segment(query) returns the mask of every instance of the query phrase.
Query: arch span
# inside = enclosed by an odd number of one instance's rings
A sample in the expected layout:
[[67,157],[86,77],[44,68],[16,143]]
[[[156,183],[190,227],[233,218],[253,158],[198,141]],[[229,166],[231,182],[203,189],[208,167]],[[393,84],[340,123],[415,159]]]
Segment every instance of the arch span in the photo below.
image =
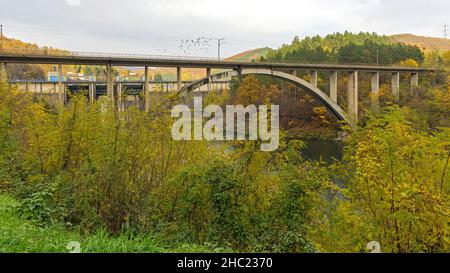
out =
[[312,85],[308,82],[300,78],[290,74],[284,72],[271,70],[272,69],[243,69],[239,71],[235,70],[227,71],[215,74],[208,77],[205,77],[184,86],[178,90],[177,94],[181,95],[186,92],[190,92],[202,86],[217,80],[229,79],[234,76],[254,74],[255,75],[266,75],[285,80],[303,89],[310,95],[319,100],[337,119],[345,122],[350,125],[352,124],[349,119],[345,111],[335,102],[331,98],[318,88]]

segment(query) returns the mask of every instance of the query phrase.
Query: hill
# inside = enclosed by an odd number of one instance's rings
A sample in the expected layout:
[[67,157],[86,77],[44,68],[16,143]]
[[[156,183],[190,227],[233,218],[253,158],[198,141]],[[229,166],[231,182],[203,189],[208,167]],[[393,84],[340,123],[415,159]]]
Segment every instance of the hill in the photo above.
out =
[[413,45],[418,47],[422,50],[427,51],[450,51],[450,39],[448,39],[433,37],[419,36],[411,34],[399,34],[390,36],[395,42],[404,43],[408,45]]
[[39,46],[36,44],[24,42],[18,39],[10,38],[3,36],[2,42],[2,46],[4,50],[17,51],[36,51],[40,50],[50,52],[48,53],[55,52],[65,52],[65,50],[57,49],[52,47],[44,46]]
[[270,50],[270,48],[266,47],[262,48],[259,48],[242,52],[240,53],[227,58],[226,59],[226,60],[233,61],[250,61],[258,59],[261,57],[265,57],[266,55]]
[[[55,70],[55,66],[51,64],[37,64],[33,65],[27,64],[8,64],[8,72],[9,76],[12,80],[23,79],[46,79],[47,72]],[[4,51],[19,52],[34,51],[45,52],[49,54],[55,53],[70,52],[67,50],[46,46],[42,46],[32,43],[24,42],[18,39],[10,38],[3,36],[3,42],[2,46]],[[70,72],[77,72],[75,73],[83,72],[87,74],[96,74],[97,77],[104,77],[101,69],[94,69],[95,71],[87,66],[71,65],[63,65],[63,74]],[[116,68],[117,71],[122,74],[129,73],[128,69]]]
[[[12,79],[24,79],[28,78],[35,79],[44,79],[47,72],[53,70],[53,65],[45,64],[34,65],[24,64],[9,64],[8,67],[8,73]],[[38,46],[37,44],[24,42],[18,39],[10,38],[3,36],[2,39],[2,49],[6,51],[15,51],[19,52],[28,51],[42,51],[50,53],[65,52],[64,50],[58,49],[52,47],[44,46]],[[67,70],[68,66],[64,69]],[[72,69],[72,66],[69,67]]]
[[346,31],[343,33],[335,33],[324,36],[317,35],[300,38],[296,36],[290,44],[284,44],[278,49],[269,51],[264,59],[268,61],[296,62],[317,63],[359,64],[376,64],[387,65],[398,64],[408,59],[414,59],[419,65],[424,61],[424,55],[420,48],[402,43],[395,42],[391,37],[374,33],[364,32],[354,33]]

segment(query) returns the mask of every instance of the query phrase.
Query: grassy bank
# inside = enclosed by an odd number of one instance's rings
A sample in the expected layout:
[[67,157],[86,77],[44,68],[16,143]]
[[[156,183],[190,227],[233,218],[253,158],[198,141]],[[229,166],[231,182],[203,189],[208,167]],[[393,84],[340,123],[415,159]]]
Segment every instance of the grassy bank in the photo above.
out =
[[79,242],[83,253],[111,252],[191,252],[215,252],[224,250],[195,245],[181,245],[170,247],[165,247],[160,244],[154,236],[133,236],[129,234],[122,234],[113,237],[103,230],[99,230],[93,234],[84,234],[74,231],[68,231],[63,225],[58,225],[43,227],[39,227],[20,216],[19,209],[20,203],[12,197],[5,195],[0,195],[0,252],[30,252],[34,253],[47,252],[66,253],[70,251],[66,246],[69,242],[74,241]]

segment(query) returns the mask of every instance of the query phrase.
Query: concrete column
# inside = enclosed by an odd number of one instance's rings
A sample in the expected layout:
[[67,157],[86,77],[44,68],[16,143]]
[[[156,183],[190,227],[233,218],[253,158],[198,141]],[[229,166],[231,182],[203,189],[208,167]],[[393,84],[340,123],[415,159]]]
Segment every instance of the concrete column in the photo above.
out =
[[114,100],[114,81],[112,68],[112,64],[110,63],[106,65],[107,86],[107,95],[108,99]]
[[395,72],[393,73],[392,74],[391,79],[392,93],[396,102],[398,102],[400,97],[400,74],[399,72]]
[[[295,96],[296,101],[297,99],[298,87],[296,84],[294,88]],[[296,77],[297,77],[297,70],[293,70],[292,73],[293,76]]]
[[373,111],[378,111],[379,105],[379,72],[374,72],[372,73],[371,74],[371,106]]
[[181,72],[181,67],[177,67],[177,90],[181,89],[182,85]]
[[338,77],[338,72],[336,71],[332,71],[334,72],[331,72],[329,80],[330,82],[330,97],[332,101],[337,102],[337,91]]
[[119,82],[118,81],[116,85],[117,87],[118,109],[119,111],[124,109],[124,101],[122,91],[123,83]]
[[0,65],[0,81],[5,81],[6,83],[7,79],[7,76],[6,63],[4,62],[3,61]]
[[410,74],[410,95],[414,95],[414,91],[415,91],[419,84],[419,73],[415,72]]
[[89,86],[89,97],[91,102],[94,102],[95,101],[96,93],[96,84],[94,83],[90,83]]
[[92,102],[92,85],[90,82],[88,85],[88,93],[89,101]]
[[[206,75],[209,79],[211,76],[211,68],[206,68]],[[211,80],[210,78],[207,86],[208,90],[209,93],[211,90]]]
[[351,122],[357,123],[358,119],[358,71],[353,71],[348,74],[347,98],[347,111]]
[[58,95],[59,101],[61,105],[64,105],[66,100],[66,96],[63,84],[62,83],[62,76],[63,78],[62,71],[62,65],[60,64],[58,64]]
[[312,86],[317,87],[318,76],[318,72],[316,71],[311,71],[310,76],[311,77],[310,81],[311,85],[314,85]]
[[145,111],[148,112],[150,111],[150,105],[151,107],[150,100],[150,94],[149,77],[149,71],[148,66],[145,66],[144,71],[144,91],[145,97],[144,101],[145,105]]

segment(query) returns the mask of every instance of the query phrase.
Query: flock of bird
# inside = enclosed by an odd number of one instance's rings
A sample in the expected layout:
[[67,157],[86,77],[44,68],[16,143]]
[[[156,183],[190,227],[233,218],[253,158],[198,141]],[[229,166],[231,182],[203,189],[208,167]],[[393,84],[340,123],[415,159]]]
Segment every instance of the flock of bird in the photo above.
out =
[[211,42],[217,39],[205,37],[197,37],[199,38],[182,40],[181,40],[177,47],[186,55],[190,55],[194,53],[196,54],[200,54],[209,53],[210,50],[212,45]]

